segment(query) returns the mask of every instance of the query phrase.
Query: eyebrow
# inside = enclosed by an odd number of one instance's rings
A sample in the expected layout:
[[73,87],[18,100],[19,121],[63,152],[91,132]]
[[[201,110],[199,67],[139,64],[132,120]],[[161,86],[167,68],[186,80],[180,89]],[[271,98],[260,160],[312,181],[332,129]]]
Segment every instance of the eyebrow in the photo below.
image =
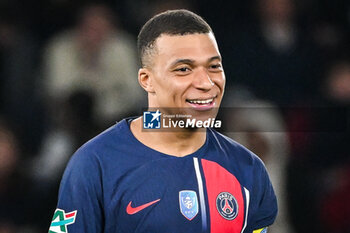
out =
[[209,63],[210,62],[214,60],[217,60],[221,61],[222,59],[220,55],[212,57],[209,59]]
[[175,66],[179,64],[193,64],[195,61],[191,59],[179,59],[175,60],[175,61],[171,63],[171,67]]
[[[189,59],[179,59],[175,60],[175,61],[171,63],[171,67],[175,66],[179,64],[191,64],[195,63],[195,60]],[[221,58],[222,59],[220,55],[216,56],[215,56],[208,59],[208,62],[210,62],[214,60],[220,60],[221,62]]]

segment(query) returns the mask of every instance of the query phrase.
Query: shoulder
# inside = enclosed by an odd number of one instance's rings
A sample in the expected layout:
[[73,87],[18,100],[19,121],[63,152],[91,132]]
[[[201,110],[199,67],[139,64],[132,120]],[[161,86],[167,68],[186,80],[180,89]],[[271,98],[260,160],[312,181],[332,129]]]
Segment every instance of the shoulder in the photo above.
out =
[[225,149],[243,150],[249,153],[250,151],[242,145],[235,141],[231,138],[227,136],[212,129],[210,129],[208,130],[209,136],[210,136],[214,138],[214,142],[218,144]]
[[93,138],[81,146],[77,152],[81,151],[82,152],[88,152],[88,151],[100,154],[102,152],[104,148],[108,148],[114,145],[117,145],[126,133],[125,130],[124,124],[126,124],[125,120],[122,120],[122,121],[110,127]]
[[83,145],[75,152],[70,161],[67,167],[68,171],[73,165],[75,168],[80,167],[86,169],[95,169],[103,166],[103,165],[111,154],[115,155],[116,159],[118,156],[118,152],[121,147],[125,147],[125,144],[128,140],[128,132],[126,132],[126,120],[122,120],[122,121],[112,126],[101,133],[87,142]]
[[61,183],[62,190],[68,186],[73,186],[76,184],[82,185],[88,187],[100,187],[100,181],[103,180],[106,175],[112,173],[115,175],[119,175],[123,172],[123,168],[131,165],[127,162],[130,154],[125,153],[130,146],[130,138],[127,131],[127,124],[126,120],[122,120],[122,121],[109,128],[83,145],[73,154],[64,172]]
[[213,130],[210,130],[211,136],[211,144],[210,146],[215,153],[211,153],[217,156],[210,158],[235,175],[242,185],[250,190],[257,188],[262,190],[264,185],[268,185],[269,179],[265,165],[261,159],[255,154],[251,151],[242,145],[230,138],[224,135]]
[[251,151],[239,143],[235,141],[229,137],[218,132],[212,129],[209,129],[209,134],[211,135],[209,136],[213,138],[214,145],[219,147],[219,149],[224,151],[227,155],[232,157],[232,156],[236,158],[236,160],[243,164],[251,166],[256,166],[264,168],[265,166],[261,159],[255,154]]

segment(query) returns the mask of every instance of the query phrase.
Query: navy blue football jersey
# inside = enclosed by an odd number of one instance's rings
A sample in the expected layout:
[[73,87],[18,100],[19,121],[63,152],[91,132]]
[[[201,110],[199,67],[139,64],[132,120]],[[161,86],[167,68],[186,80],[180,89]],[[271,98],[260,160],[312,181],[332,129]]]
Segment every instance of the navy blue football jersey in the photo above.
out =
[[71,159],[66,169],[61,182],[58,204],[49,232],[90,233],[195,233],[203,232],[212,233],[251,233],[255,230],[271,225],[274,221],[277,213],[277,204],[274,192],[264,165],[258,157],[237,143],[211,129],[207,129],[207,135],[205,143],[200,149],[193,153],[184,157],[176,157],[159,152],[144,145],[134,137],[130,130],[131,118],[122,121],[110,128],[81,147]]

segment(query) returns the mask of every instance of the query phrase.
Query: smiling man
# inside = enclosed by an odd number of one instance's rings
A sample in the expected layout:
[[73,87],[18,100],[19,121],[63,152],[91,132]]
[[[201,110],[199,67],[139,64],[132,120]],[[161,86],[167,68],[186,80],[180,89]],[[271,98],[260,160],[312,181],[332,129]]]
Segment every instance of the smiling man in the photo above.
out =
[[[145,130],[143,124],[145,116],[137,118],[128,118],[123,120],[82,146],[71,159],[62,179],[59,195],[58,206],[51,223],[50,232],[119,233],[150,233],[184,233],[188,232],[233,233],[267,232],[267,226],[273,223],[277,213],[276,198],[264,165],[258,157],[237,143],[209,128],[204,130],[197,127],[177,127],[172,131]],[[215,118],[224,93],[225,79],[221,56],[213,33],[209,25],[199,16],[186,10],[176,10],[165,12],[155,16],[144,25],[138,37],[138,48],[142,66],[138,74],[139,83],[148,94],[149,108],[158,110],[152,114],[151,121],[158,119],[160,115],[183,116],[191,115],[191,119],[202,120]]]

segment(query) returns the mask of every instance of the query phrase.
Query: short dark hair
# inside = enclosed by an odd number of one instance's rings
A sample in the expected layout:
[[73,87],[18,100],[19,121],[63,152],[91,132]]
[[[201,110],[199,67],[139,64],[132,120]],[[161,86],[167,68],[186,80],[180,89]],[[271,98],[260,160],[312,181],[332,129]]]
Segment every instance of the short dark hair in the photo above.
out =
[[209,33],[213,31],[208,24],[203,18],[196,14],[187,10],[181,9],[179,10],[169,10],[162,13],[158,14],[153,17],[142,27],[138,36],[137,46],[139,58],[142,66],[146,65],[145,64],[146,56],[150,53],[154,46],[154,43],[158,37],[159,37],[163,34],[170,35],[183,35],[199,33]]

